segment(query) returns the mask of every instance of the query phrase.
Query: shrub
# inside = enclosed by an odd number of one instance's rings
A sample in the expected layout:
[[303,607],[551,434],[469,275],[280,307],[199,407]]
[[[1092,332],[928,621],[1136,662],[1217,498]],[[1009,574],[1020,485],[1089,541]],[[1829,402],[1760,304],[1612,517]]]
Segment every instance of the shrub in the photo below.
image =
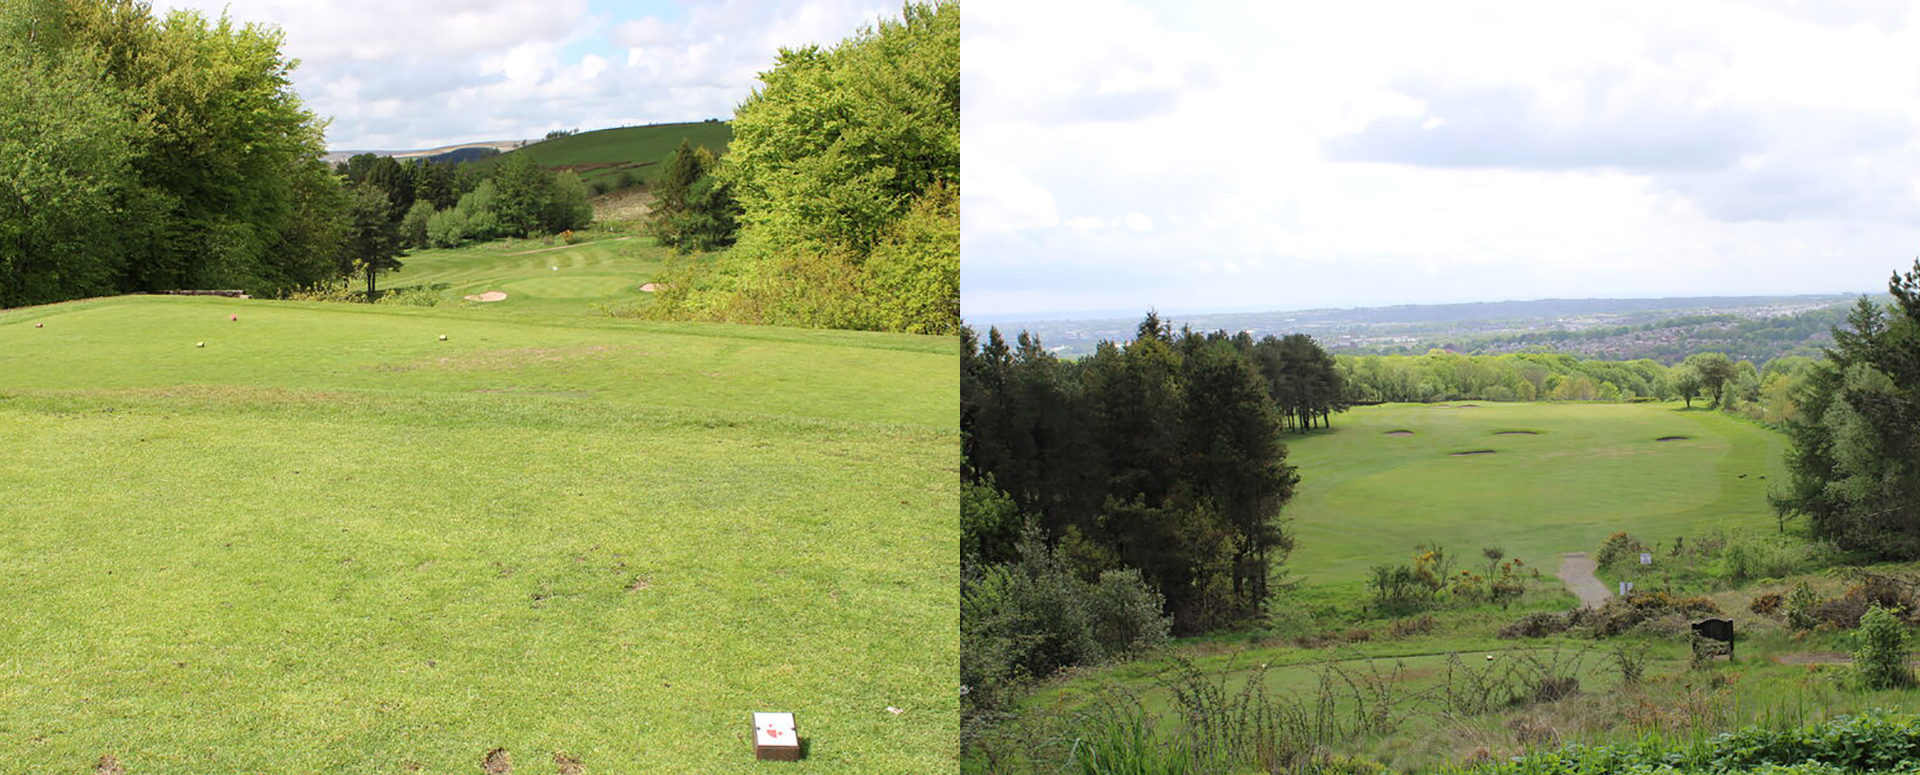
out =
[[1402,615],[1424,609],[1430,600],[1430,591],[1419,581],[1412,568],[1404,564],[1395,566],[1383,565],[1373,567],[1369,586],[1373,593],[1372,607],[1376,612],[1391,616]]
[[1576,609],[1572,616],[1573,624],[1591,626],[1597,636],[1610,637],[1626,633],[1648,622],[1670,616],[1694,617],[1721,613],[1718,607],[1711,599],[1704,597],[1681,598],[1665,591],[1642,592],[1626,597],[1614,597],[1598,609]]
[[1854,678],[1863,688],[1874,689],[1904,688],[1914,684],[1914,675],[1908,666],[1910,637],[1905,625],[1893,610],[1873,603],[1861,617],[1859,626],[1853,634]]
[[1637,558],[1640,553],[1647,551],[1646,546],[1623,531],[1614,533],[1604,542],[1595,558],[1597,564],[1602,567],[1610,567],[1620,560],[1627,558]]
[[1802,581],[1786,599],[1787,609],[1786,621],[1793,630],[1810,630],[1820,624],[1816,612],[1822,601],[1819,595],[1813,591],[1807,583]]
[[1751,601],[1749,608],[1752,613],[1770,616],[1778,612],[1785,600],[1780,593],[1767,593],[1758,596]]
[[1539,638],[1565,632],[1570,626],[1569,616],[1550,612],[1534,612],[1526,615],[1501,629],[1498,633],[1499,639],[1532,638]]

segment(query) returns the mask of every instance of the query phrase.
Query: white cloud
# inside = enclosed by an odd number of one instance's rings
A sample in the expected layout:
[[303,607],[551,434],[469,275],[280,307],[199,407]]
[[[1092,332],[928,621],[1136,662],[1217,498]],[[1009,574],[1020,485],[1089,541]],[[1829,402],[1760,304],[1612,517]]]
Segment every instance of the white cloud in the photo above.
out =
[[855,0],[725,0],[684,5],[674,20],[626,10],[607,15],[592,12],[586,0],[328,0],[160,0],[156,12],[182,7],[218,17],[224,7],[237,21],[273,24],[285,31],[284,53],[302,61],[294,75],[295,87],[315,112],[331,119],[329,146],[341,149],[408,149],[466,141],[537,137],[549,130],[724,118],[757,85],[756,74],[772,67],[779,47],[836,43],[876,17],[899,14],[899,6]]
[[[1907,10],[1754,6],[1738,2],[1566,4],[1503,2],[1365,4],[1248,2],[1228,7],[1073,0],[1043,4],[974,0],[963,7],[965,181],[963,307],[973,313],[1241,306],[1263,308],[1578,296],[1651,296],[1874,290],[1920,239],[1920,27]],[[1002,186],[1047,192],[1056,221],[1035,220],[1011,235],[1004,214],[971,206],[1000,199]]]

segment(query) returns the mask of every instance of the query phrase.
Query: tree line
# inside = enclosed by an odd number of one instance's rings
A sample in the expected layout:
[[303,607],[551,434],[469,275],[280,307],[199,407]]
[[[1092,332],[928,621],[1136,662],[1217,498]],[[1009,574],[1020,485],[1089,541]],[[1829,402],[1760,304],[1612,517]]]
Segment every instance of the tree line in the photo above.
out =
[[93,296],[190,288],[243,289],[256,296],[274,296],[355,274],[364,274],[371,298],[377,274],[399,268],[403,249],[581,228],[592,220],[585,188],[572,172],[556,173],[512,156],[489,176],[470,168],[362,154],[331,168],[322,161],[324,121],[305,109],[290,85],[293,62],[280,52],[284,37],[278,29],[176,10],[159,19],[148,3],[135,0],[0,0],[0,242],[0,308]]
[[[1283,441],[1289,422],[1300,428],[1322,425],[1341,406],[1332,361],[1307,337],[1280,339],[1175,330],[1150,314],[1129,343],[1103,342],[1090,357],[1076,361],[1060,360],[1023,332],[1011,344],[994,328],[982,342],[970,329],[962,331],[962,413],[965,477],[972,483],[1002,492],[1090,580],[1106,569],[1133,568],[1162,596],[1176,632],[1197,632],[1256,617],[1273,590],[1272,577],[1292,545],[1277,517],[1296,481]],[[989,565],[1013,560],[1021,523],[994,522],[968,526],[969,561]]]
[[687,251],[721,251],[677,260],[660,280],[663,290],[639,313],[652,317],[945,334],[959,331],[959,6],[949,0],[905,4],[900,18],[880,20],[836,46],[783,49],[759,88],[735,110],[732,140],[726,155],[715,160],[689,148],[669,159],[661,207],[650,226],[656,236]]
[[962,680],[969,689],[964,709],[969,726],[992,713],[1016,685],[1071,665],[1095,662],[1149,648],[1172,633],[1190,634],[1234,625],[1262,615],[1293,543],[1279,516],[1299,480],[1286,458],[1285,433],[1323,426],[1341,409],[1341,383],[1332,359],[1308,337],[1262,338],[1174,329],[1150,313],[1129,343],[1102,342],[1090,357],[1074,361],[1058,359],[1026,332],[1010,343],[994,328],[982,339],[971,329],[962,329]]
[[184,288],[236,288],[268,294],[340,275],[345,197],[330,169],[321,160],[323,122],[301,104],[288,79],[294,63],[281,54],[282,35],[277,29],[177,10],[157,19],[147,3],[130,0],[0,0],[0,306],[22,306],[87,296]]

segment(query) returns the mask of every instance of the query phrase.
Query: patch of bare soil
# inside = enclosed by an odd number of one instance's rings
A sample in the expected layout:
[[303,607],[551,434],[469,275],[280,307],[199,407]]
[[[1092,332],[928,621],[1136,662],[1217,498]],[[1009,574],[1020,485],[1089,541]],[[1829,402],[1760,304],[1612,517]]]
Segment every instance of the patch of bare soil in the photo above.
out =
[[1407,430],[1394,430],[1386,432],[1384,435],[1398,437],[1414,436],[1414,432]]
[[580,775],[584,772],[584,768],[580,760],[562,753],[556,752],[553,759],[558,768],[559,775]]
[[1683,440],[1687,440],[1691,438],[1687,436],[1664,436],[1655,440],[1659,442],[1663,442]]
[[512,769],[508,752],[503,748],[494,748],[486,753],[481,764],[483,771],[489,775],[509,775]]
[[635,187],[607,193],[591,200],[596,222],[633,222],[645,220],[651,213],[651,206],[654,201],[654,196],[642,187]]
[[125,771],[121,766],[115,757],[108,755],[103,755],[96,764],[94,770],[94,775],[125,775]]
[[496,290],[491,290],[479,294],[469,295],[462,297],[468,301],[487,303],[502,301],[508,298],[507,293]]
[[634,592],[643,591],[651,588],[652,584],[651,579],[645,576],[636,576],[626,587],[627,591]]
[[656,283],[649,282],[640,286],[639,290],[643,292],[652,293],[657,292],[661,287]]
[[1486,449],[1484,450],[1473,450],[1450,453],[1449,456],[1467,456],[1478,455],[1495,454],[1495,450]]

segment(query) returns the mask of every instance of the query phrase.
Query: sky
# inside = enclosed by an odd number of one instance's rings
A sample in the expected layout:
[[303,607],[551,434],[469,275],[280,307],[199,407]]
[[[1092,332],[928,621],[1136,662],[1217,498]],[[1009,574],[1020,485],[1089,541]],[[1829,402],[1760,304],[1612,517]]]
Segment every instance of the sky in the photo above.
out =
[[962,293],[964,314],[1264,310],[1527,299],[1885,292],[1888,276],[1920,256],[1920,18],[1906,2],[1222,2],[1218,3],[972,0],[963,3]]
[[185,8],[216,17],[224,10],[236,21],[275,25],[285,33],[284,54],[300,60],[293,85],[309,109],[331,120],[327,143],[332,150],[411,150],[474,141],[540,138],[550,131],[727,118],[757,84],[756,74],[771,69],[779,48],[836,44],[872,18],[898,15],[897,3],[865,0],[263,0],[157,0],[156,13]]

